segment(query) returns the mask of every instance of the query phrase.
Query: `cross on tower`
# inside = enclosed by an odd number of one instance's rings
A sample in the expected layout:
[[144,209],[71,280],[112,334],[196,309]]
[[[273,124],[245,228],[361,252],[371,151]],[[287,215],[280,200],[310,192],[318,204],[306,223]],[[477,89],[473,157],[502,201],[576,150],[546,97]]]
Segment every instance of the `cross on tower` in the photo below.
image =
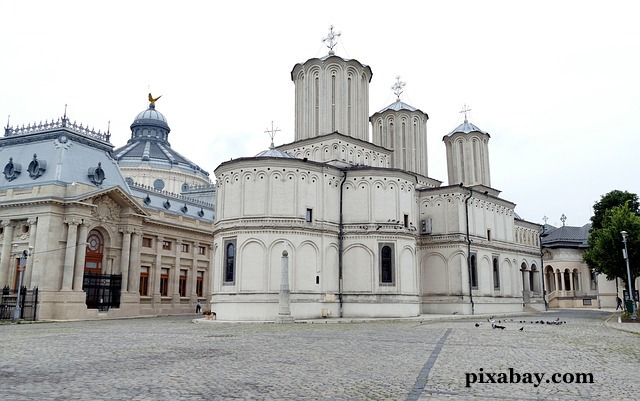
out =
[[270,130],[267,128],[264,132],[269,134],[271,140],[270,149],[274,149],[274,139],[276,132],[280,131],[282,131],[277,128],[274,129],[273,120],[271,123],[271,130]]
[[400,101],[400,96],[403,92],[403,89],[406,84],[405,82],[400,81],[400,75],[396,76],[396,81],[394,85],[391,88],[396,96],[397,97],[397,101]]
[[322,40],[323,43],[328,43],[327,46],[329,49],[329,54],[332,55],[334,54],[333,48],[336,46],[338,38],[341,34],[341,32],[334,32],[333,29],[333,25],[331,25],[330,28],[328,35],[324,38]]
[[467,116],[467,112],[471,111],[471,109],[465,104],[464,106],[463,104],[463,108],[460,112],[460,113],[464,113],[464,122],[467,123],[468,121]]
[[542,219],[544,221],[545,225],[546,225],[549,218],[545,215],[544,215]]
[[564,213],[563,213],[561,217],[560,218],[561,222],[562,220],[563,226],[565,226],[565,221],[566,223],[567,218]]

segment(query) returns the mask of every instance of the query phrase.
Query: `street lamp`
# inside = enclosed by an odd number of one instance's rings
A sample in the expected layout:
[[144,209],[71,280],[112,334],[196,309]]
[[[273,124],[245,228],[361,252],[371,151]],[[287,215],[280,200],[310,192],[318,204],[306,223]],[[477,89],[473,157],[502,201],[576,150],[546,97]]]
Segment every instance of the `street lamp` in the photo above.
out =
[[623,255],[626,262],[627,271],[628,285],[629,296],[631,300],[632,310],[632,314],[631,318],[635,321],[637,318],[635,302],[635,298],[632,289],[632,281],[629,263],[627,245],[627,241],[626,239],[628,234],[626,231],[622,231],[619,233],[623,236],[624,250]]
[[26,263],[28,254],[26,250],[23,250],[20,260],[19,265],[19,277],[18,286],[17,299],[16,306],[14,310],[14,317],[13,321],[16,322],[20,319],[21,314],[20,307],[21,293],[22,281],[23,273],[26,267]]

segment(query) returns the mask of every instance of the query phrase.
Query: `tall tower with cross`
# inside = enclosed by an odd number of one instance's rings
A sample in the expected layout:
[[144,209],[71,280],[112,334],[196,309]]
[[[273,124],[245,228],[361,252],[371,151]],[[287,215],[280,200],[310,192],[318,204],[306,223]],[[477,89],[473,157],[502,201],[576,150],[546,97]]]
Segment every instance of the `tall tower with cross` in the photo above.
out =
[[455,185],[461,183],[466,186],[480,185],[491,188],[488,143],[491,135],[469,122],[468,115],[471,110],[467,105],[464,105],[460,113],[464,115],[464,122],[457,127],[448,134],[443,137],[446,147],[448,175],[448,181],[449,185]]
[[372,75],[371,68],[354,59],[348,60],[336,55],[334,49],[339,33],[335,32],[332,25],[328,35],[322,39],[329,49],[329,54],[323,57],[310,59],[303,63],[296,64],[291,72],[291,78],[295,85],[295,141],[302,140],[336,132],[365,141],[369,141],[369,85]]

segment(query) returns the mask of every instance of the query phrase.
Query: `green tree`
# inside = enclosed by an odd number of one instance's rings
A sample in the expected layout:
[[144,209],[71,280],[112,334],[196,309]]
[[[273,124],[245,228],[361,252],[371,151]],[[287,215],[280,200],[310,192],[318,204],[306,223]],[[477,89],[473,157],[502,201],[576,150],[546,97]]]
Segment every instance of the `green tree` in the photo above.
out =
[[593,209],[595,214],[591,217],[592,225],[592,229],[598,229],[603,227],[603,221],[606,211],[611,209],[616,206],[623,206],[628,200],[630,203],[630,208],[636,215],[640,215],[640,204],[638,200],[638,195],[626,191],[614,190],[602,196],[600,201],[595,203]]
[[632,283],[638,275],[640,263],[640,217],[632,208],[632,203],[629,199],[623,206],[615,206],[605,211],[603,216],[601,229],[592,227],[589,238],[589,249],[583,254],[583,259],[588,265],[599,273],[605,274],[608,280],[612,280],[618,277],[623,278],[627,285],[627,269],[622,250],[624,247],[620,231],[628,232],[627,243],[630,270],[631,268]]

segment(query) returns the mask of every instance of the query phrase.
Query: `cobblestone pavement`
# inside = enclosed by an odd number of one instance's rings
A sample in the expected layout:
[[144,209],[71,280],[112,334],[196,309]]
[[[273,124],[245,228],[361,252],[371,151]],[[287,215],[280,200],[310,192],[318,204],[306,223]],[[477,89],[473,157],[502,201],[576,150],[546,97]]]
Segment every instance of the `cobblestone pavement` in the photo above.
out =
[[[417,319],[401,322],[311,324],[303,323],[284,325],[266,324],[192,323],[193,316],[8,325],[0,325],[0,399],[5,401],[22,400],[420,400],[434,399],[505,400],[639,399],[640,335],[619,331],[603,325],[610,313],[594,311],[561,311],[499,318],[504,329],[492,329],[486,318],[478,317],[448,321]],[[585,373],[593,375],[593,384],[546,383],[553,373]],[[522,383],[526,374],[545,373],[542,383]],[[486,383],[500,380],[500,372],[512,380],[519,374],[521,383]],[[561,326],[528,322],[557,319],[567,322]],[[486,374],[480,384],[480,369],[485,373],[496,373],[490,378]],[[476,382],[466,386],[472,374],[476,374]]]

